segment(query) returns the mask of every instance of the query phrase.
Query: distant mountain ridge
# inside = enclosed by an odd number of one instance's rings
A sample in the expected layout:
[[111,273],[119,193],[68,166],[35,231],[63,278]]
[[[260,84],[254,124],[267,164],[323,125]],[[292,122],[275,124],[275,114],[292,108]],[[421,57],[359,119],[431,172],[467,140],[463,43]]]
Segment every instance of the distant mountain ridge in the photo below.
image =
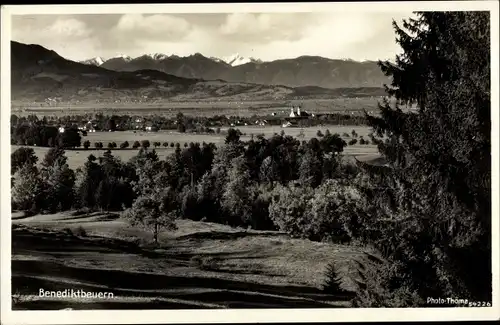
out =
[[[199,78],[187,78],[165,73],[153,68],[156,61],[153,56],[144,55],[138,59],[131,59],[128,63],[141,63],[132,71],[117,71],[104,68],[105,64],[111,62],[125,62],[128,57],[118,57],[110,59],[100,66],[80,63],[65,59],[55,52],[35,44],[29,45],[11,41],[11,90],[12,100],[35,102],[45,102],[55,100],[62,102],[153,102],[167,100],[181,101],[204,100],[225,100],[234,101],[257,100],[276,100],[300,98],[330,98],[342,96],[383,96],[383,88],[368,88],[327,89],[319,87],[291,87],[280,85],[264,85],[256,83],[230,82],[214,78],[207,80]],[[186,74],[194,75],[195,70],[203,69],[208,73],[216,70],[221,65],[230,66],[226,63],[216,62],[198,53],[185,58],[167,57],[170,62],[178,63],[178,69]]]
[[338,88],[381,87],[391,81],[384,75],[375,61],[357,61],[349,59],[330,59],[318,56],[305,56],[289,59],[283,59],[266,62],[253,58],[242,57],[238,54],[223,58],[206,57],[199,53],[184,57],[156,53],[143,55],[136,58],[122,58],[118,57],[107,60],[99,66],[116,71],[133,71],[143,69],[157,70],[165,73],[187,78],[197,78],[209,80],[220,79],[232,82],[238,82],[255,83],[267,85],[282,85],[293,87],[315,86],[325,88]]

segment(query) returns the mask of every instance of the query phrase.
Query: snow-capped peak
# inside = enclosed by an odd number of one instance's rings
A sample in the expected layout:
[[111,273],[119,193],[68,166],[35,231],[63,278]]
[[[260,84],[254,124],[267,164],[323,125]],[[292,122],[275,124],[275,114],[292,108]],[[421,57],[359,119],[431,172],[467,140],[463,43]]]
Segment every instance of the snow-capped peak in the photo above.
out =
[[257,60],[251,57],[245,58],[247,57],[243,57],[237,53],[228,57],[222,58],[223,61],[230,65],[234,67],[235,66],[241,65],[252,62],[259,62],[259,60]]
[[219,58],[215,57],[210,57],[210,59],[216,62],[225,62],[225,61]]
[[152,54],[147,54],[147,56],[148,56],[154,60],[162,60],[167,58],[168,56],[164,54],[160,53],[156,53]]
[[126,61],[129,61],[133,59],[130,56],[122,54],[119,54],[115,56],[110,59],[120,58]]
[[82,61],[80,62],[84,64],[99,66],[102,65],[105,61],[102,57],[96,57],[94,58]]

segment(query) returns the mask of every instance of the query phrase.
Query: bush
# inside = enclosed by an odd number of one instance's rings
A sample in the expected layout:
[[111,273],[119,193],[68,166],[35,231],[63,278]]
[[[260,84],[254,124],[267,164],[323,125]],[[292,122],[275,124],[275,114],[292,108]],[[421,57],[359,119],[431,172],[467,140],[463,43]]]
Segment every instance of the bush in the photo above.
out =
[[350,145],[354,145],[358,142],[357,139],[352,139],[347,143]]
[[317,137],[323,137],[324,136],[322,132],[320,131],[322,130],[318,130],[316,134]]
[[352,187],[337,180],[329,179],[317,188],[305,187],[285,186],[279,185],[274,189],[272,201],[269,207],[269,215],[272,221],[278,226],[281,231],[284,231],[295,237],[304,238],[317,241],[328,241],[344,243],[350,241],[350,234],[346,228],[345,223],[349,222],[354,223],[351,219],[355,217],[358,212],[356,201],[359,195]]
[[148,140],[142,140],[141,143],[141,147],[145,149],[149,148],[150,146],[150,141]]
[[163,147],[167,148],[169,145],[169,143],[168,142],[164,142],[163,145]]
[[132,148],[136,149],[140,147],[141,145],[139,141],[135,141],[133,144]]
[[85,140],[87,141],[84,141],[83,146],[85,150],[88,150],[91,144],[89,140]]
[[125,149],[129,147],[129,145],[128,141],[124,141],[126,142],[122,142],[120,145],[120,148],[123,149]]
[[171,141],[170,146],[172,149],[175,145],[175,143],[173,142],[172,143]]

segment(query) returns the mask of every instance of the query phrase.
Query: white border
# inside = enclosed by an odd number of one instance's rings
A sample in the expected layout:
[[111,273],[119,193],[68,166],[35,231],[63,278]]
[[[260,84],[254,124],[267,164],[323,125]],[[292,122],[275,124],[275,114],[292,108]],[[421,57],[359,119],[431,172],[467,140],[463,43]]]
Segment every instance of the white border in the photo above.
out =
[[[155,4],[143,5],[139,4],[115,5],[43,5],[1,6],[1,68],[0,155],[1,169],[0,224],[2,230],[0,234],[1,277],[1,324],[70,324],[75,322],[85,324],[114,323],[205,323],[214,322],[227,323],[276,322],[392,321],[409,320],[434,321],[445,320],[495,320],[500,318],[499,275],[499,207],[498,203],[499,185],[498,181],[499,161],[499,63],[499,5],[498,1],[429,1],[423,2],[290,3],[193,4]],[[105,14],[142,13],[212,13],[235,12],[293,12],[334,11],[394,12],[431,11],[459,11],[480,10],[491,11],[491,66],[492,90],[491,94],[492,132],[492,210],[493,302],[493,308],[451,308],[363,309],[272,309],[189,310],[107,311],[102,310],[90,311],[11,311],[11,271],[10,267],[11,237],[10,208],[10,190],[4,190],[10,188],[10,63],[11,15],[36,14]]]

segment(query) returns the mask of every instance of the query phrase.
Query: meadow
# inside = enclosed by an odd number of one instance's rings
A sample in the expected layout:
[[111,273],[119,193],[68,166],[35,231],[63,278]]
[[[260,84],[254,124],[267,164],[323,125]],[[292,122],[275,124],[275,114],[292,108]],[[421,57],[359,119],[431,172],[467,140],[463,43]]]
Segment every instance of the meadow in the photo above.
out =
[[[89,155],[92,154],[97,157],[101,156],[107,149],[107,144],[111,142],[115,142],[119,148],[121,143],[128,141],[130,147],[126,149],[112,149],[113,154],[118,157],[123,161],[127,161],[138,153],[138,149],[130,148],[135,141],[149,140],[153,149],[153,142],[159,142],[163,145],[155,149],[160,159],[163,159],[175,151],[173,147],[164,148],[163,142],[173,143],[179,143],[183,149],[184,143],[199,142],[214,143],[217,147],[224,143],[226,128],[221,128],[221,134],[204,134],[182,133],[171,131],[148,132],[138,131],[97,132],[88,134],[82,138],[82,143],[87,140],[91,142],[91,147],[87,151],[83,148],[71,150],[67,149],[66,153],[68,160],[69,167],[73,169],[83,166]],[[285,134],[297,137],[302,129],[304,137],[298,137],[299,140],[308,140],[316,136],[318,129],[323,133],[328,129],[332,133],[339,133],[343,139],[347,142],[351,139],[343,136],[344,132],[350,135],[353,129],[358,133],[358,138],[362,136],[367,140],[370,132],[370,128],[363,126],[344,126],[332,125],[330,126],[304,128],[283,128],[279,126],[239,126],[237,127],[244,135],[240,138],[245,141],[250,139],[252,133],[255,137],[259,134],[264,134],[267,139],[274,134],[279,133],[283,130]],[[354,145],[349,145],[344,148],[344,155],[349,156],[355,156],[360,160],[370,160],[379,156],[376,146],[371,144],[367,145],[361,145],[358,143]],[[39,158],[39,163],[43,158],[50,148],[40,147],[32,147]],[[103,142],[104,148],[100,150],[93,148],[95,142]],[[13,145],[11,148],[12,152],[21,146]]]
[[[318,308],[348,307],[353,295],[350,291],[349,263],[360,262],[367,263],[362,251],[355,247],[290,238],[286,234],[275,231],[259,231],[235,228],[213,223],[178,220],[178,230],[161,233],[159,246],[152,247],[145,244],[152,236],[143,230],[131,227],[121,220],[119,214],[97,213],[76,216],[70,212],[62,212],[57,214],[23,217],[21,213],[13,213],[12,276],[13,310],[35,310],[71,308],[76,309],[142,309],[211,308]],[[114,293],[114,299],[38,298],[39,287],[49,291],[70,289]],[[344,277],[342,281],[343,292],[326,292],[322,290],[325,280],[326,266],[332,262],[336,263]]]

